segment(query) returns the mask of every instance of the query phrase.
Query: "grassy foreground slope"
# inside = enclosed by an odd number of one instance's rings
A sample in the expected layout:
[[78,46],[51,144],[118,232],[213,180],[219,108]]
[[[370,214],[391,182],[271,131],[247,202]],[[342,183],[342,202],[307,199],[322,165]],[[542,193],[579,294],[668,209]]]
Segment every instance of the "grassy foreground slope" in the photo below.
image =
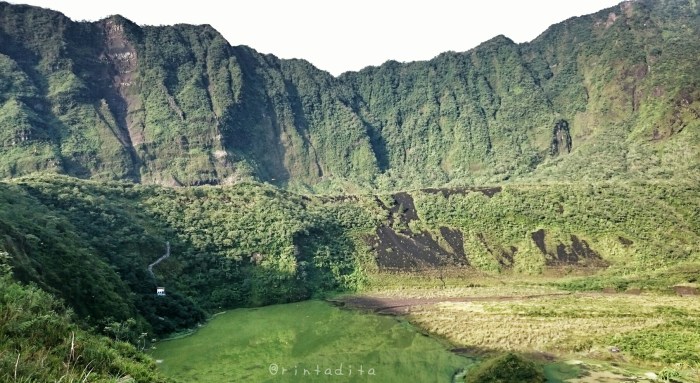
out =
[[155,363],[138,350],[134,345],[96,334],[79,326],[72,311],[50,294],[34,286],[23,286],[12,280],[7,263],[7,253],[3,252],[0,267],[0,335],[0,380],[7,382],[40,383],[59,381],[64,382],[115,382],[127,377],[137,382],[163,382],[167,380],[156,372]]

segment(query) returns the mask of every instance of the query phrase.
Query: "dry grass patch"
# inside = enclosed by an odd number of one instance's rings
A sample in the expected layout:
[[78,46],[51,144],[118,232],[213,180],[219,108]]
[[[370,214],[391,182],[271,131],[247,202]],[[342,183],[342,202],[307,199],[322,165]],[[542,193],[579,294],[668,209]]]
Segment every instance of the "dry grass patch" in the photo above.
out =
[[[588,355],[609,353],[608,349],[619,335],[645,333],[652,329],[672,329],[676,326],[683,326],[684,321],[700,321],[700,300],[668,296],[585,294],[550,296],[519,300],[497,300],[473,302],[444,302],[427,306],[418,306],[411,311],[410,318],[412,322],[432,333],[448,339],[458,346],[529,352],[580,353]],[[635,351],[622,349],[622,355]]]
[[509,285],[505,286],[487,286],[465,287],[449,287],[440,289],[430,288],[417,288],[413,287],[388,289],[369,294],[378,297],[423,298],[429,299],[436,298],[460,298],[479,297],[477,298],[490,297],[498,298],[505,297],[522,297],[555,294],[569,294],[571,293],[552,286],[524,285]]

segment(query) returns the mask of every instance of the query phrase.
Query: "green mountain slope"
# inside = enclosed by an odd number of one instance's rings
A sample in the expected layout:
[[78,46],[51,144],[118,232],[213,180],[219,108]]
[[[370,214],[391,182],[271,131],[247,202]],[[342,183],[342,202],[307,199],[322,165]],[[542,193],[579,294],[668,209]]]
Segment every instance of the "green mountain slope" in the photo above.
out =
[[[119,183],[100,184],[63,177],[43,177],[34,179],[21,179],[16,183],[3,183],[0,188],[0,237],[3,249],[10,254],[14,275],[19,281],[33,283],[65,300],[80,317],[101,328],[112,322],[123,322],[130,318],[139,319],[134,325],[161,334],[192,326],[204,319],[203,309],[211,311],[221,308],[268,304],[307,299],[317,292],[359,288],[364,277],[361,271],[364,248],[356,235],[371,232],[376,215],[370,202],[345,202],[292,195],[269,186],[244,183],[232,187],[177,189]],[[147,268],[165,253],[169,241],[172,255],[153,267],[153,277]],[[167,287],[167,299],[161,299],[155,296],[156,286]]]
[[[6,351],[0,362],[10,367],[20,353],[24,375],[41,382],[49,378],[31,374],[35,355],[50,355],[51,376],[62,373],[60,361],[69,360],[67,331],[75,330],[84,363],[95,359],[103,373],[140,375],[147,381],[153,365],[131,349],[95,335],[99,334],[141,346],[151,338],[192,327],[219,310],[302,300],[336,291],[356,291],[385,284],[397,272],[423,272],[427,275],[502,275],[581,272],[598,274],[594,277],[567,283],[566,289],[636,288],[665,293],[675,284],[696,281],[700,259],[699,194],[695,183],[683,182],[509,185],[487,188],[426,189],[382,195],[302,196],[260,183],[241,183],[231,186],[176,188],[120,182],[95,182],[68,177],[44,175],[0,182],[0,249],[20,285],[0,277],[0,294],[9,300],[19,294],[38,294],[49,303],[55,301],[36,286],[60,299],[77,314],[69,327],[48,323],[51,338],[39,338],[32,332],[10,328],[0,344]],[[154,266],[152,276],[147,268],[163,255],[169,242],[170,256]],[[36,323],[10,316],[9,324]],[[166,287],[166,296],[156,296],[156,287]],[[70,374],[79,374],[84,365],[78,364]]]
[[[74,315],[64,304],[45,292],[33,286],[23,286],[13,281],[7,273],[7,266],[2,258],[0,277],[0,314],[4,320],[0,324],[0,331],[3,335],[0,341],[0,349],[4,350],[0,356],[0,379],[7,382],[16,381],[31,383],[66,381],[73,382],[81,381],[100,382],[130,381],[135,382],[166,382],[165,378],[156,373],[155,363],[138,350],[134,345],[100,336],[79,326]],[[0,256],[8,255],[3,252]]]
[[403,64],[392,62],[335,78],[302,60],[281,60],[245,47],[232,47],[210,26],[140,27],[117,15],[94,23],[73,22],[57,12],[0,2],[0,175],[9,178],[44,170],[100,180],[118,179],[170,185],[226,184],[250,178],[299,189],[324,190],[351,190],[358,186],[388,189],[496,182],[515,179],[649,179],[697,176],[700,101],[698,61],[700,23],[698,5],[691,1],[668,0],[632,2],[554,25],[531,43],[516,44],[501,35],[465,53],[447,52],[429,61]]
[[[334,77],[302,60],[281,60],[243,46],[233,47],[210,26],[138,26],[118,15],[93,23],[75,22],[54,11],[0,2],[0,291],[2,326],[0,364],[6,381],[17,366],[22,381],[77,380],[91,367],[97,380],[112,381],[127,374],[139,381],[160,381],[151,362],[124,341],[145,346],[148,338],[191,328],[221,309],[295,301],[338,291],[354,291],[391,281],[395,272],[425,272],[426,276],[464,275],[597,273],[560,285],[570,289],[635,288],[667,292],[674,283],[696,283],[700,259],[700,61],[700,8],[694,0],[639,0],[554,25],[532,42],[518,45],[501,35],[463,53],[447,52],[427,62],[389,63]],[[43,357],[49,367],[40,375],[34,363]],[[82,359],[72,352],[73,333]],[[166,287],[166,296],[156,296],[156,287]]]
[[[363,289],[373,274],[385,272],[444,269],[537,274],[549,269],[590,269],[616,275],[657,272],[700,261],[700,231],[697,206],[700,196],[692,183],[622,183],[514,185],[490,188],[427,189],[383,195],[351,195],[342,197],[302,196],[259,183],[243,183],[227,187],[171,188],[118,182],[100,183],[61,176],[45,176],[0,183],[0,248],[8,253],[15,278],[24,283],[33,283],[65,300],[79,316],[99,328],[137,318],[131,327],[161,334],[192,326],[204,319],[206,313],[222,308],[260,305],[301,300],[326,292]],[[147,268],[164,254],[168,242],[171,255],[153,267],[153,276]],[[156,286],[166,287],[167,298],[156,297]],[[683,274],[673,277],[682,283]]]

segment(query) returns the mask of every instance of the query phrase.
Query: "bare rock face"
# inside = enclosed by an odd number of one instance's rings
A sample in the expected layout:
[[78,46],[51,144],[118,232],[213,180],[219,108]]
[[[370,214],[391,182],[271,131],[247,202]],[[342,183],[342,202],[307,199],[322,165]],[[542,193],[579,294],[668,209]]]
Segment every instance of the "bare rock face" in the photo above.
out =
[[566,120],[560,119],[562,120],[557,121],[553,129],[553,132],[550,150],[550,155],[555,156],[563,154],[569,154],[572,148],[572,141],[571,136],[569,130],[569,125]]
[[139,125],[137,121],[133,121],[132,111],[141,106],[139,101],[129,89],[134,85],[138,56],[135,47],[128,39],[124,30],[124,26],[113,18],[104,20],[103,26],[105,35],[104,50],[103,56],[109,64],[110,73],[112,81],[111,85],[112,91],[108,101],[123,134],[123,139],[134,145],[140,145],[143,141],[142,131],[144,126],[134,126]]
[[106,83],[102,95],[102,107],[98,109],[103,120],[110,121],[104,114],[110,114],[114,121],[112,132],[128,154],[131,164],[130,178],[139,181],[138,168],[142,161],[135,148],[144,142],[144,125],[143,118],[139,116],[143,110],[143,106],[137,90],[131,89],[135,86],[138,61],[138,55],[134,46],[129,40],[124,30],[124,21],[117,17],[113,17],[100,22],[103,35],[103,50],[100,54],[99,59],[104,65]]

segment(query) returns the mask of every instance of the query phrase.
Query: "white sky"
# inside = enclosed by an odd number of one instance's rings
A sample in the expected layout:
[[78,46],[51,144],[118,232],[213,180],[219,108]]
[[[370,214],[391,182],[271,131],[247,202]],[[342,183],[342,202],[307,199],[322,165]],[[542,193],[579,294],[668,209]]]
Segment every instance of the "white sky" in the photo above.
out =
[[440,0],[418,1],[382,0],[259,0],[237,1],[215,0],[179,1],[153,0],[112,0],[108,1],[72,0],[12,0],[11,2],[35,5],[58,10],[74,20],[97,20],[113,14],[119,14],[141,25],[169,25],[178,23],[211,24],[233,45],[247,45],[263,53],[272,53],[281,58],[302,58],[335,75],[351,70],[358,70],[369,65],[379,65],[390,59],[401,61],[427,60],[445,51],[465,51],[501,33],[517,42],[531,41],[550,25],[572,17],[591,13],[618,4],[622,0]]

